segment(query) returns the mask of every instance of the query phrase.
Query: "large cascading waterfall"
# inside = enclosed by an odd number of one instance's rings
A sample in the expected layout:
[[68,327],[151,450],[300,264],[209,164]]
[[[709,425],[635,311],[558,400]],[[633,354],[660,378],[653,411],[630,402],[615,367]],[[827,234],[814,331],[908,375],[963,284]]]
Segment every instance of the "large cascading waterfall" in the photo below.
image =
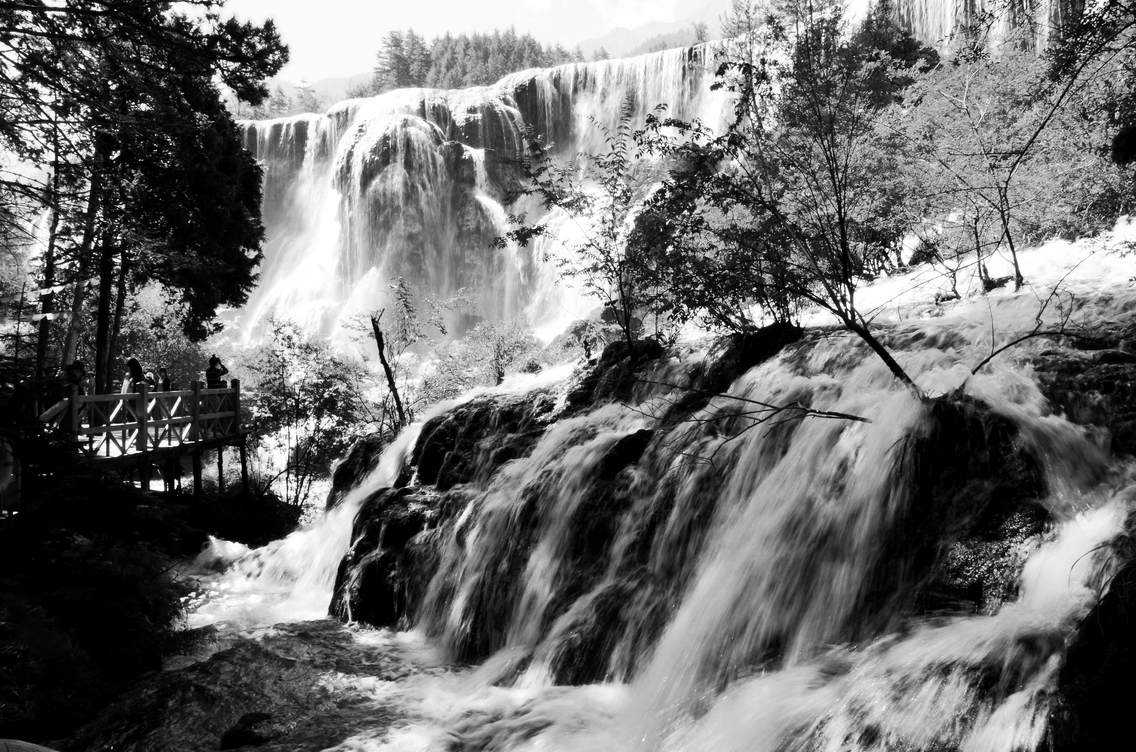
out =
[[[413,738],[457,749],[565,749],[785,750],[1036,749],[1043,738],[1052,685],[1069,627],[1089,603],[1108,559],[1092,553],[1122,529],[1128,510],[1128,470],[1108,458],[1098,436],[1054,414],[1029,366],[1004,363],[972,378],[966,368],[985,353],[989,310],[976,303],[957,315],[894,328],[888,338],[921,384],[940,393],[964,389],[954,401],[923,404],[901,389],[864,348],[848,337],[827,335],[776,350],[793,336],[694,358],[646,362],[637,388],[596,382],[480,396],[432,417],[396,450],[416,471],[385,490],[348,496],[328,517],[343,526],[342,509],[359,510],[351,553],[340,573],[335,609],[344,616],[391,626],[416,627],[460,663],[485,663],[474,684],[515,687],[517,692],[464,705],[452,698],[435,717],[416,719]],[[994,319],[1013,327],[1030,321],[1037,302],[1022,296],[995,302]],[[1094,323],[1122,318],[1128,297],[1105,297],[1080,312]],[[790,410],[754,427],[759,403],[808,406],[813,415]],[[661,384],[726,385],[731,396],[710,399]],[[612,689],[597,709],[594,692],[551,688],[601,684]]]
[[893,4],[899,18],[918,38],[930,44],[941,44],[952,38],[962,27],[990,20],[993,39],[1004,39],[1011,34],[1024,33],[1040,46],[1044,46],[1056,37],[1058,31],[1077,18],[1085,5],[1085,0],[898,0]]
[[[670,358],[648,345],[630,352],[619,343],[583,372],[534,374],[438,408],[391,446],[355,489],[340,488],[325,519],[272,548],[246,556],[218,580],[220,592],[199,611],[200,620],[314,617],[320,601],[344,619],[404,630],[442,651],[448,671],[366,688],[366,696],[398,709],[400,721],[349,735],[348,748],[370,750],[724,750],[901,752],[938,749],[1010,752],[1041,749],[1066,641],[1111,571],[1108,543],[1125,529],[1134,492],[1128,461],[1110,456],[1107,435],[1057,415],[1041,371],[1127,361],[1121,352],[1104,359],[1035,342],[972,376],[969,368],[988,354],[991,319],[1007,332],[1030,328],[1039,305],[1032,296],[1005,294],[920,318],[923,305],[905,305],[885,331],[887,341],[922,387],[945,398],[924,403],[901,388],[868,349],[848,335],[781,328]],[[1078,296],[1077,320],[1098,331],[1131,327],[1131,292],[1123,281],[1102,290],[1100,279],[1127,280],[1122,256],[1063,245],[1021,255],[1028,274],[1042,287],[1058,279]],[[906,277],[865,292],[866,300],[889,301],[921,280]],[[284,607],[250,614],[233,605],[267,591]]]
[[599,147],[604,127],[614,127],[626,110],[636,122],[663,103],[678,117],[704,117],[715,123],[722,117],[723,98],[709,91],[706,51],[699,49],[670,51],[623,60],[575,64],[514,74],[494,85],[454,91],[404,90],[338,104],[327,113],[245,124],[246,145],[265,167],[264,216],[268,237],[260,284],[243,315],[242,328],[250,338],[262,333],[268,317],[285,317],[329,334],[348,317],[380,307],[391,280],[403,276],[421,295],[442,300],[464,289],[474,296],[474,314],[492,320],[530,318],[535,325],[567,321],[589,308],[570,287],[558,285],[550,247],[523,254],[494,246],[509,213],[540,212],[540,207],[513,203],[523,177],[518,161],[526,156],[526,135],[532,131],[568,154]]

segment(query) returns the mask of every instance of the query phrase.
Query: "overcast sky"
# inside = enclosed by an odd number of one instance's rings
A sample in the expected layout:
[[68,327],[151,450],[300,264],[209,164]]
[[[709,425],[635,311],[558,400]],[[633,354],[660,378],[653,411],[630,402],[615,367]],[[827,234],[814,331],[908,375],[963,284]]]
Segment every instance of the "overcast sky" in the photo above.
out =
[[282,73],[283,78],[315,80],[364,72],[370,70],[379,41],[387,31],[411,27],[429,37],[446,32],[485,31],[512,26],[520,32],[529,32],[543,41],[561,42],[572,46],[585,39],[600,36],[616,28],[641,26],[653,22],[674,22],[691,18],[691,0],[228,0],[226,8],[235,14],[252,20],[275,19],[284,41],[291,47],[291,63]]

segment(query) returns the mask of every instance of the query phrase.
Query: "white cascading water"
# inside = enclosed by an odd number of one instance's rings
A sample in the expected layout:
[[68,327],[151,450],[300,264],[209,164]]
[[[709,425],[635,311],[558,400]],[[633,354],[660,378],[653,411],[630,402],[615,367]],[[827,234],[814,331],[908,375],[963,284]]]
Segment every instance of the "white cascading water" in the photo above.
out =
[[264,335],[269,318],[287,318],[312,331],[341,336],[340,326],[352,317],[381,307],[390,282],[403,276],[421,297],[443,300],[461,291],[472,294],[476,315],[491,320],[527,318],[547,339],[596,306],[574,286],[562,284],[553,238],[541,241],[532,252],[496,249],[494,239],[505,232],[508,214],[528,213],[530,221],[539,217],[540,206],[513,202],[524,178],[517,162],[526,156],[526,131],[542,135],[567,155],[601,148],[601,127],[615,127],[626,107],[637,124],[658,105],[666,104],[675,116],[721,123],[725,99],[709,90],[709,64],[702,49],[668,51],[629,59],[570,65],[513,74],[494,85],[454,91],[404,90],[338,104],[326,113],[244,124],[246,145],[265,168],[264,211],[267,238],[260,282],[238,324],[249,341]]
[[1073,20],[1085,5],[1084,0],[897,0],[893,4],[901,21],[919,38],[931,44],[943,44],[963,26],[978,22],[986,15],[992,19],[993,38],[997,40],[1024,29],[1030,34],[1039,46],[1043,46],[1055,36],[1055,31]]
[[243,546],[212,538],[196,562],[199,569],[225,569],[224,578],[202,575],[202,581],[208,584],[201,604],[190,613],[189,626],[227,623],[242,626],[324,618],[327,614],[328,600],[343,553],[349,547],[352,521],[363,499],[375,491],[393,485],[416,438],[416,431],[422,424],[416,424],[403,432],[385,451],[382,459],[369,475],[350,492],[340,505],[323,516],[317,522],[265,547],[251,551]]
[[[349,736],[343,750],[556,750],[779,751],[951,749],[1002,752],[1037,749],[1045,732],[1048,705],[1064,642],[1111,566],[1101,547],[1121,531],[1136,493],[1129,467],[1111,461],[1091,434],[1051,413],[1027,361],[1042,345],[999,358],[984,373],[970,378],[968,369],[988,351],[991,317],[1007,333],[1029,327],[1038,305],[1035,295],[999,293],[943,311],[921,301],[934,294],[918,279],[922,271],[864,290],[865,299],[905,297],[890,317],[899,358],[925,388],[938,394],[958,387],[1012,421],[1040,463],[1049,493],[1040,502],[1055,521],[1047,534],[1020,542],[1021,571],[1017,596],[986,614],[925,618],[887,601],[876,614],[861,613],[865,583],[905,489],[904,439],[920,432],[926,412],[866,350],[845,336],[832,336],[758,366],[736,380],[729,394],[772,402],[804,401],[813,408],[862,415],[871,423],[809,418],[738,432],[737,401],[715,399],[692,418],[672,425],[659,420],[671,397],[657,386],[631,405],[608,404],[550,424],[529,455],[504,465],[485,482],[458,488],[465,505],[439,546],[440,560],[411,641],[438,645],[451,655],[489,646],[477,669],[434,670],[363,689],[377,705],[399,707],[400,720]],[[251,593],[274,592],[276,606],[253,615],[254,620],[315,618],[330,600],[335,564],[348,547],[351,518],[364,496],[394,478],[417,434],[411,429],[388,449],[375,473],[315,527],[244,561],[218,580],[223,599],[206,602],[198,621],[251,616],[237,605]],[[1088,323],[1113,320],[1132,303],[1133,258],[1099,243],[1055,244],[1021,255],[1026,274],[1040,291],[1058,280],[1086,301],[1077,316]],[[656,432],[642,457],[622,476],[630,491],[597,561],[602,565],[582,590],[571,541],[593,481],[614,444],[646,428]],[[605,626],[595,607],[620,592],[622,616],[609,634],[600,683],[560,687],[553,681],[565,651]],[[481,393],[519,395],[536,386],[547,391],[565,371]],[[655,379],[667,382],[690,365],[679,360],[660,365]],[[621,562],[645,546],[632,578]],[[1112,239],[1130,241],[1133,228],[1125,225]],[[485,616],[500,617],[487,634]]]

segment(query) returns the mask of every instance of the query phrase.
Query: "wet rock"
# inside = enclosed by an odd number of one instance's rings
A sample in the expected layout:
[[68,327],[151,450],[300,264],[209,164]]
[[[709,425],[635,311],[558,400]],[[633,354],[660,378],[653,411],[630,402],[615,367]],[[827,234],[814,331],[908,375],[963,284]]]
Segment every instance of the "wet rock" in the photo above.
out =
[[[385,645],[362,645],[347,627],[328,621],[281,625],[244,636],[229,635],[211,656],[184,667],[151,673],[114,701],[108,710],[61,745],[62,750],[114,750],[118,752],[152,752],[159,749],[192,752],[252,746],[273,752],[325,749],[336,746],[365,729],[373,730],[392,720],[393,709],[374,699],[374,681],[394,681],[415,670]],[[331,692],[329,681],[337,685]]]
[[753,331],[730,334],[717,341],[706,360],[691,376],[691,388],[674,402],[663,419],[663,423],[673,423],[687,418],[694,412],[706,406],[714,395],[726,392],[733,382],[748,371],[774,357],[786,347],[800,340],[803,335],[803,329],[788,323],[776,323]]
[[1014,599],[1017,593],[1017,585],[1023,566],[1051,521],[1050,515],[1039,505],[1026,503],[1000,520],[991,520],[977,526],[961,539],[950,542],[942,553],[935,574],[922,596],[924,609],[931,611],[975,611],[991,615],[1003,604]]
[[799,341],[803,334],[802,328],[786,323],[776,323],[753,331],[732,334],[725,337],[716,344],[704,372],[695,380],[695,386],[700,389],[715,392],[723,391],[736,379],[754,367],[774,357],[787,346]]
[[1136,638],[1136,560],[1131,560],[1115,575],[1107,592],[1083,620],[1068,647],[1065,660],[1057,682],[1057,701],[1050,717],[1050,752],[1121,749],[1116,743],[1131,736],[1131,722],[1128,714],[1136,704]]
[[[974,400],[956,395],[932,401],[924,428],[906,442],[897,487],[907,489],[899,503],[869,580],[862,614],[908,612],[911,606],[921,613],[990,612],[1016,595],[1017,581],[1026,555],[1049,526],[1051,516],[1038,502],[1045,490],[1040,465],[1019,440],[1017,425]],[[871,634],[885,627],[868,616],[860,626],[860,634]]]
[[235,725],[222,734],[219,749],[224,750],[234,749],[246,746],[260,746],[282,735],[283,731],[273,726],[271,714],[260,712],[254,712],[242,716]]
[[548,394],[538,393],[520,398],[496,398],[473,400],[431,420],[424,426],[412,454],[412,463],[417,469],[417,482],[445,491],[458,484],[487,479],[498,467],[508,461],[527,454],[542,434],[556,404]]
[[388,437],[382,434],[374,433],[358,439],[351,447],[347,454],[336,466],[332,475],[332,486],[327,499],[326,508],[331,509],[340,503],[347,493],[357,486],[359,482],[376,467],[380,456],[388,441]]
[[381,490],[364,502],[356,516],[352,536],[352,549],[340,565],[330,610],[332,614],[342,619],[383,627],[410,627],[433,571],[423,565],[421,550],[412,544],[416,536],[429,528],[438,517],[438,496],[429,489],[404,489]]
[[1095,604],[1079,623],[1068,643],[1063,664],[1058,675],[1049,721],[1050,730],[1046,752],[1077,752],[1081,750],[1098,750],[1127,749],[1129,745],[1117,742],[1132,736],[1128,713],[1136,704],[1136,685],[1132,678],[1136,673],[1136,515],[1130,514],[1125,532],[1112,542],[1111,549],[1120,566],[1109,580],[1099,584],[1101,595]]
[[1109,349],[1086,352],[1062,350],[1045,352],[1033,362],[1040,384],[1050,404],[1073,422],[1106,430],[1105,443],[1114,455],[1136,455],[1136,356],[1122,350]]
[[551,646],[548,665],[556,684],[581,685],[599,682],[610,678],[610,661],[613,651],[624,635],[628,617],[627,606],[633,602],[638,583],[632,579],[609,584],[582,601],[558,622],[549,640]]
[[643,454],[655,434],[655,430],[647,429],[642,429],[627,435],[617,440],[605,454],[597,469],[597,473],[600,479],[607,480],[613,479],[618,472],[630,465],[636,463]]
[[623,339],[608,343],[598,361],[585,374],[568,396],[567,403],[571,409],[589,408],[604,402],[627,401],[631,399],[643,368],[664,356],[665,351],[661,344],[652,339],[635,340],[630,346]]

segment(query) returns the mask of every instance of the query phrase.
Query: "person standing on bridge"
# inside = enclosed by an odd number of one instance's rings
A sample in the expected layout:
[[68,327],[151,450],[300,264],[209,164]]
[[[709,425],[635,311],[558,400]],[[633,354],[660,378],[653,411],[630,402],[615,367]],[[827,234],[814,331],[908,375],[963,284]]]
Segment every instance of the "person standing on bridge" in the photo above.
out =
[[171,381],[166,368],[162,367],[158,368],[157,383],[157,389],[161,391],[167,392],[171,390]]
[[139,392],[146,383],[146,375],[139,361],[135,358],[131,357],[126,362],[127,368],[127,372],[124,376],[122,384],[121,393]]
[[225,388],[228,384],[221,378],[228,373],[228,369],[224,366],[219,358],[215,354],[210,358],[209,365],[205,372],[206,378],[206,387],[209,389],[216,389]]

